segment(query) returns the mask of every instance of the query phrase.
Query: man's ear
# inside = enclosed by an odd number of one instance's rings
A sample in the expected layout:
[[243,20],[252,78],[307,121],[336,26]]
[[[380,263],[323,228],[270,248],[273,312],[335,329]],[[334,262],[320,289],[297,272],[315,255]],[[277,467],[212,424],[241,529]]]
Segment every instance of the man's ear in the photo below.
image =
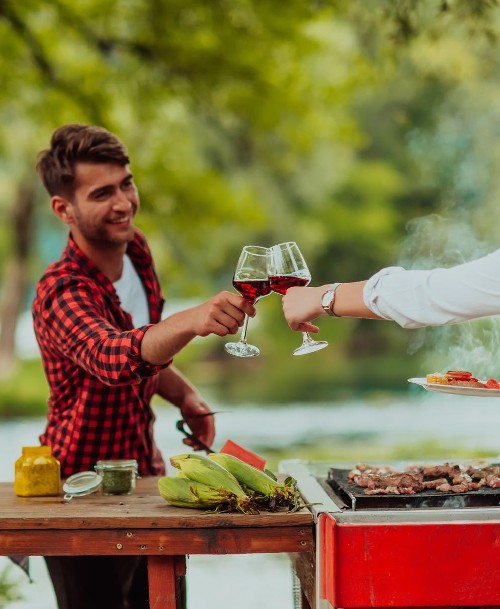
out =
[[72,207],[68,200],[60,196],[56,195],[52,197],[51,202],[52,209],[57,216],[66,224],[72,224],[74,220]]

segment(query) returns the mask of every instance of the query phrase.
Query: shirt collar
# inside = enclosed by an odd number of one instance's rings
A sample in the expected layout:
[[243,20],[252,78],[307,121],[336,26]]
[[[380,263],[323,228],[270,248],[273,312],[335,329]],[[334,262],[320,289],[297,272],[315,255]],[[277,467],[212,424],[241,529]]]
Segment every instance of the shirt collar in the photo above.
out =
[[[79,248],[71,233],[69,232],[67,250],[68,256],[75,261],[85,274],[95,278],[98,273],[100,282],[103,278],[111,284],[111,283],[92,260]],[[142,245],[144,239],[141,233],[136,231],[133,241],[128,244],[126,252],[134,264],[134,266],[147,268],[152,265],[152,258],[150,254]]]

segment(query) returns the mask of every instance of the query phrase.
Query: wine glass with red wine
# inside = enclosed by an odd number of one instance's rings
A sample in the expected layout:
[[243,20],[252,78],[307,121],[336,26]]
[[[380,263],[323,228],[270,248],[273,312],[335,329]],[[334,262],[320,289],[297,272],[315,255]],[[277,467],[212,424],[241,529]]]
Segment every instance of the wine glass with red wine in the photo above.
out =
[[[269,250],[269,259],[268,266],[269,278],[271,290],[281,295],[285,294],[288,288],[298,286],[307,286],[312,278],[304,258],[299,248],[295,242],[287,242],[272,246]],[[307,332],[303,332],[303,344],[293,351],[293,355],[302,355],[322,349],[328,345],[328,341],[317,341],[312,339]]]
[[[262,297],[268,295],[271,291],[267,268],[268,258],[268,248],[259,246],[244,246],[241,252],[233,278],[232,282],[235,289],[249,302],[254,304]],[[260,350],[255,346],[247,343],[246,339],[248,322],[248,316],[245,316],[240,338],[238,342],[225,343],[225,350],[231,354],[240,357],[253,357],[260,355]]]

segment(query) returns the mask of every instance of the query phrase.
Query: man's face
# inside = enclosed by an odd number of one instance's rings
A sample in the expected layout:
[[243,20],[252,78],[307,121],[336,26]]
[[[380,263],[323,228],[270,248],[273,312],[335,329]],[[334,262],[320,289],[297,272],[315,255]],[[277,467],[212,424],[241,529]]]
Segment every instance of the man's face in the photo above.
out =
[[134,218],[139,206],[139,196],[128,166],[111,163],[98,164],[94,163],[78,163],[75,167],[75,187],[73,199],[66,209],[72,221],[68,223],[77,242],[79,236],[94,247],[104,246],[121,245],[129,243],[134,238]]

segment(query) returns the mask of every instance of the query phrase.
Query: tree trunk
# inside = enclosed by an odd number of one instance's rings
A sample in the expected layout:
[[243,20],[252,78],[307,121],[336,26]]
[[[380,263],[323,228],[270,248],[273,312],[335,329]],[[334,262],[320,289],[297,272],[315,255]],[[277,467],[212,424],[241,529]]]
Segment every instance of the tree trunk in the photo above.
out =
[[11,215],[11,234],[13,242],[12,257],[7,264],[2,292],[3,296],[0,311],[0,378],[6,378],[14,369],[16,364],[15,341],[15,336],[17,321],[23,310],[28,281],[28,264],[32,243],[33,223],[35,192],[36,187],[34,180],[23,180],[19,186]]

